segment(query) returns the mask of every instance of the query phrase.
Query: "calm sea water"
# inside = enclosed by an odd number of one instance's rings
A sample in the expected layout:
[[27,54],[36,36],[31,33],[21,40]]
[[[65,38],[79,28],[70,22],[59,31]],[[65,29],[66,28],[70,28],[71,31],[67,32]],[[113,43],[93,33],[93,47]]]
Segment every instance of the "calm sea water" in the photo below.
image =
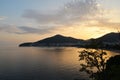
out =
[[[80,67],[79,56],[78,50],[79,51],[83,49],[75,48],[71,48],[73,47],[67,48],[48,48],[30,47],[0,47],[0,80],[73,80],[77,78],[78,79],[86,79],[88,78],[87,74],[83,73],[84,72],[79,72]],[[112,55],[120,54],[116,52],[107,51],[109,54],[109,56],[114,56]]]

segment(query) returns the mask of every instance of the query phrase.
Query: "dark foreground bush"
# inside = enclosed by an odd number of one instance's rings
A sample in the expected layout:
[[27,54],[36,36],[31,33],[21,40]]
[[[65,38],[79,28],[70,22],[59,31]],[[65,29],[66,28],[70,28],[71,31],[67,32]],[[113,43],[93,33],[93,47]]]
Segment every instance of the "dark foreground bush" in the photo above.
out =
[[[120,80],[120,55],[115,56],[110,58],[107,60],[107,57],[104,57],[108,54],[104,51],[102,50],[85,50],[81,51],[79,56],[80,58],[80,62],[81,60],[86,62],[81,64],[81,68],[80,71],[84,71],[90,75],[89,77],[93,79],[94,80]],[[96,71],[93,70],[96,69]]]

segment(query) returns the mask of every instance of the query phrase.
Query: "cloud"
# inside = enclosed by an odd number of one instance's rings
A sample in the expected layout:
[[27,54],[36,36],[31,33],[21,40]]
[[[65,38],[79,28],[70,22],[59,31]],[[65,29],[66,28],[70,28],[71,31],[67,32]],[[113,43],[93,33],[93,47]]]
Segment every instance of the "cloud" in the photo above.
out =
[[7,18],[6,16],[0,16],[0,20],[3,20]]
[[[118,30],[116,29],[120,29],[120,22],[113,22],[109,20],[111,19],[100,18],[102,19],[99,18],[95,20],[94,19],[93,23],[88,23],[87,26],[92,27],[93,26],[94,28],[94,26],[103,28],[104,27],[105,28],[114,29]],[[95,22],[94,23],[94,21],[95,21]]]
[[98,5],[96,1],[97,0],[74,0],[74,1],[67,3],[61,8],[60,8],[57,10],[45,13],[44,12],[40,12],[35,10],[26,10],[22,16],[23,17],[25,18],[34,20],[40,24],[53,24],[57,25],[55,24],[60,25],[72,25],[77,23],[84,22],[86,20],[93,19],[93,17],[98,16],[96,15],[100,14]]
[[103,27],[107,27],[116,29],[120,29],[120,22],[116,22],[104,21],[99,21],[98,25]]
[[50,33],[52,29],[53,30],[55,29],[53,28],[44,28],[42,29],[38,28],[34,28],[27,26],[19,26],[11,25],[3,24],[1,25],[0,26],[0,31],[7,32],[8,33],[21,34],[41,34]]
[[[97,3],[97,0],[74,0],[74,1],[66,3],[63,7],[61,7],[57,10],[49,12],[38,11],[34,10],[25,10],[25,11],[22,16],[22,17],[36,21],[38,24],[43,25],[45,25],[50,26],[51,24],[54,25],[51,29],[50,27],[48,31],[53,29],[54,27],[54,31],[56,29],[62,28],[61,27],[63,28],[74,26],[75,26],[83,28],[82,24],[84,24],[84,27],[93,27],[91,26],[96,27],[96,26],[99,27],[103,27],[118,28],[119,23],[112,22],[108,21],[111,20],[103,16],[105,13],[105,15],[110,13],[106,12],[108,13],[105,12],[107,11],[102,8],[101,7],[99,3]],[[29,30],[29,32],[35,33],[35,30],[38,34],[39,32],[39,31],[32,29],[34,30]],[[44,28],[45,28],[47,27],[42,27]],[[114,26],[115,26],[115,27],[111,27]],[[41,27],[43,26],[39,26]],[[26,32],[27,34],[27,31]]]
[[22,31],[14,25],[4,24],[0,24],[0,31],[2,31],[10,33],[17,33]]
[[23,26],[18,28],[22,30],[23,31],[19,34],[26,34],[30,33],[35,34],[33,33],[37,34],[35,33],[40,34],[50,33],[51,32],[51,28],[40,29],[38,28],[34,28]]
[[[43,34],[50,33],[56,31],[61,28],[73,27],[75,24],[75,26],[78,25],[78,26],[74,28],[77,29],[77,27],[79,27],[83,28],[82,24],[84,24],[84,28],[85,26],[90,27],[102,27],[115,28],[119,28],[120,23],[110,22],[109,20],[111,19],[105,18],[103,15],[105,14],[106,16],[106,13],[104,13],[104,10],[100,8],[99,3],[98,5],[97,0],[75,0],[67,3],[63,5],[63,6],[56,10],[47,12],[34,10],[28,9],[30,10],[25,10],[23,14],[22,15],[23,18],[25,18],[33,20],[38,23],[36,24],[40,26],[37,28],[27,26],[23,26],[9,25],[5,25],[7,24],[0,25],[0,31],[9,32],[7,33],[24,34]],[[0,19],[1,20],[5,19],[6,18],[1,16]],[[44,25],[46,26],[42,26],[40,25]],[[107,13],[108,15],[110,14],[108,13]]]

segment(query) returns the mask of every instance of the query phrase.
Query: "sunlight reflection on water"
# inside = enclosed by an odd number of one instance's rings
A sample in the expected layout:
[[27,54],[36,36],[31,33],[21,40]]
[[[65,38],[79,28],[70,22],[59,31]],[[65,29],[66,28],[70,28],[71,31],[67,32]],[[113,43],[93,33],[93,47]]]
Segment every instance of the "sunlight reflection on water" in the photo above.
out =
[[[55,47],[50,48],[44,47],[45,48],[35,47],[21,47],[23,48],[15,47],[0,47],[0,80],[72,80],[76,78],[87,78],[88,76],[84,73],[79,72],[80,64],[78,55],[80,54],[77,52],[83,49],[77,48],[73,48],[71,47],[67,48],[61,47],[63,48],[53,48]],[[115,52],[107,51],[109,54],[111,56],[119,54],[120,53]]]

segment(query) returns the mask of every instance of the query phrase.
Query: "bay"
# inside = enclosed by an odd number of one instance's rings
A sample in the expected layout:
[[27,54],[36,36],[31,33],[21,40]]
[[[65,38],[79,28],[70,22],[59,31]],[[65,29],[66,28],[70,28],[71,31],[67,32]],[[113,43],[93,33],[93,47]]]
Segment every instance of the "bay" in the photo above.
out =
[[[84,79],[88,79],[88,75],[87,74],[83,72],[79,72],[80,66],[79,55],[78,51],[84,50],[82,49],[84,48],[79,48],[69,47],[65,48],[65,47],[45,47],[0,47],[0,80],[65,80]],[[108,56],[113,56],[119,54],[119,51],[106,51],[108,54]]]

